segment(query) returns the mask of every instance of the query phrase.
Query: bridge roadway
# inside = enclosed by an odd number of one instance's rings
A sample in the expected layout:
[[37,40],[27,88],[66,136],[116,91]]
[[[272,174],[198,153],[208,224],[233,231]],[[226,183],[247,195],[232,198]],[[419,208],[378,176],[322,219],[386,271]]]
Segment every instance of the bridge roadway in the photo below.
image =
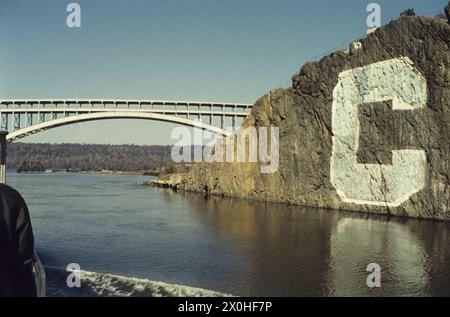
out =
[[[252,105],[235,103],[179,101],[143,100],[84,99],[18,99],[14,100],[0,100],[1,130],[10,132],[7,137],[8,142],[15,141],[32,134],[56,127],[87,121],[110,119],[142,119],[164,121],[205,129],[221,135],[228,135],[226,123],[227,118],[231,118],[231,123],[228,127],[235,128],[239,126],[241,122],[251,111]],[[215,119],[219,117],[220,121],[216,123]]]

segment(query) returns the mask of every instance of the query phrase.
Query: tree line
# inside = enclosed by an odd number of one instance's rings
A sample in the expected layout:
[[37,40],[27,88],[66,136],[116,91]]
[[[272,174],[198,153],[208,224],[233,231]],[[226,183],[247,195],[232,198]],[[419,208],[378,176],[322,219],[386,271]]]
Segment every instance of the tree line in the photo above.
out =
[[171,161],[171,152],[172,146],[165,146],[153,145],[149,146],[127,145],[80,144],[55,144],[43,143],[39,144],[23,143],[10,143],[7,147],[7,167],[16,169],[21,166],[23,162],[39,162],[47,169],[74,169],[94,171],[95,170],[121,170],[125,171],[138,170],[154,170],[162,167]]

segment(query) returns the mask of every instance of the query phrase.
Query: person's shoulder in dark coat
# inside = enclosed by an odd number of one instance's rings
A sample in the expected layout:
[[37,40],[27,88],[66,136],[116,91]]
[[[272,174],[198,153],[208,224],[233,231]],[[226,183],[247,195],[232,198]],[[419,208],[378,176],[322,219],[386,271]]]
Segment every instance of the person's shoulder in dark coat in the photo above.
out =
[[9,186],[0,183],[0,296],[36,296],[36,291],[33,273],[33,263],[34,241],[33,232],[28,209],[24,200],[18,192]]

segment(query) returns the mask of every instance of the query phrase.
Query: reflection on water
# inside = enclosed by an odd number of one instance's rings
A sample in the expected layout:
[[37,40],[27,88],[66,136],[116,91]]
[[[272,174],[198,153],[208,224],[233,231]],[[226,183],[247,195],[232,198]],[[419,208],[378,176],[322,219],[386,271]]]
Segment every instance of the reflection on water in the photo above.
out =
[[[204,288],[244,296],[335,296],[450,295],[450,255],[449,240],[450,224],[368,215],[262,203],[213,197],[206,199],[196,194],[177,194],[170,191],[134,185],[148,178],[122,175],[10,175],[10,182],[23,193],[30,206],[39,248],[47,265],[63,267],[66,263],[80,262],[85,270],[140,277]],[[368,263],[377,263],[382,267],[380,289],[369,289],[366,284]]]
[[[355,292],[359,294],[370,295],[396,294],[413,295],[420,295],[429,292],[426,288],[429,279],[427,271],[427,256],[423,244],[406,225],[388,221],[368,219],[358,219],[346,218],[338,220],[331,233],[331,259],[329,285],[329,291],[331,295],[348,296]],[[366,273],[365,269],[369,263],[376,263],[382,265],[382,289],[370,289],[364,285]]]
[[328,267],[329,234],[335,214],[330,212],[314,213],[309,212],[304,208],[291,208],[275,204],[269,205],[249,201],[214,198],[205,199],[199,199],[198,195],[186,195],[192,207],[190,211],[202,214],[202,220],[223,236],[232,238],[234,248],[240,251],[246,259],[247,266],[241,268],[236,284],[244,275],[248,281],[245,287],[245,295],[255,294],[280,296],[287,295],[322,295],[326,287],[326,274]]
[[[287,206],[218,198],[200,199],[195,195],[185,195],[195,211],[204,213],[206,222],[221,232],[242,239],[236,247],[244,249],[247,254],[251,254],[253,261],[248,273],[253,275],[252,285],[248,290],[248,294],[253,294],[264,288],[264,295],[373,296],[390,296],[394,295],[409,296],[450,295],[450,271],[447,266],[450,262],[450,254],[448,236],[450,225],[445,223],[351,213],[340,213],[312,208]],[[369,273],[365,270],[370,262],[381,265],[382,288],[367,288],[366,280]]]

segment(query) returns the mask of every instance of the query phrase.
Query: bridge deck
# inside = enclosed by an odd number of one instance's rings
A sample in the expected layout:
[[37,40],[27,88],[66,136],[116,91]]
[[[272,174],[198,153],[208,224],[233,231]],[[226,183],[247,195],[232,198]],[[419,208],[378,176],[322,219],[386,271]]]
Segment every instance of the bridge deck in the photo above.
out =
[[186,115],[190,114],[195,115],[220,115],[229,116],[244,117],[248,115],[248,112],[220,111],[196,110],[189,110],[179,109],[175,110],[171,109],[131,109],[109,108],[19,108],[15,109],[11,108],[3,109],[0,108],[0,113],[7,114],[22,114],[57,113],[67,113],[67,114],[107,112],[130,112],[153,113],[171,114]]
[[[35,133],[59,126],[93,120],[130,118],[131,119],[145,119],[165,121],[209,130],[218,134],[227,135],[230,133],[225,130],[226,118],[231,118],[232,122],[230,128],[237,128],[240,124],[239,120],[247,117],[253,105],[240,103],[205,102],[191,101],[136,100],[92,99],[51,99],[26,99],[0,100],[0,129],[9,131],[8,141],[16,140]],[[205,116],[210,122],[204,122]],[[219,124],[214,120],[220,118]]]

